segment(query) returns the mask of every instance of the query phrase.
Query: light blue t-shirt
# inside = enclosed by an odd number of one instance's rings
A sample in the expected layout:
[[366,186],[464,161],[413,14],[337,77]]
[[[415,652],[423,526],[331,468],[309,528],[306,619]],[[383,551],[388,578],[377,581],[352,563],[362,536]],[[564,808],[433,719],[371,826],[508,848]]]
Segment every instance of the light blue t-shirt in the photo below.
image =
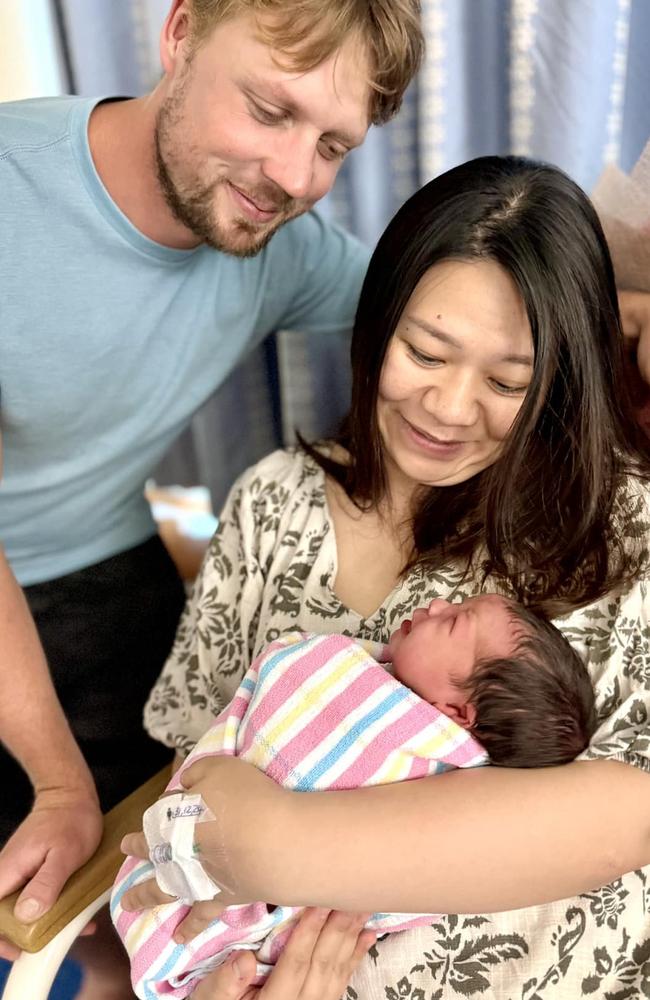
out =
[[143,493],[145,479],[176,435],[247,351],[279,327],[327,334],[351,328],[368,255],[359,242],[311,212],[285,225],[256,257],[242,261],[204,246],[188,251],[169,249],[147,238],[133,226],[108,195],[93,165],[87,138],[88,118],[97,102],[73,97],[0,104],[0,423],[4,448],[4,467],[0,488],[0,541],[21,584],[50,579],[98,561],[146,540],[155,530]]

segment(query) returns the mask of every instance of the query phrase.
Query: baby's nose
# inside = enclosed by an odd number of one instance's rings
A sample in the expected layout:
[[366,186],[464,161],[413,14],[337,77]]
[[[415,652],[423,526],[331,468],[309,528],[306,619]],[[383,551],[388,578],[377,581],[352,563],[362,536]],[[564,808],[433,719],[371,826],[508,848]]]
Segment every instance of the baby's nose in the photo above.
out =
[[434,598],[429,604],[426,613],[432,617],[437,615],[448,608],[449,606],[448,602],[441,598]]

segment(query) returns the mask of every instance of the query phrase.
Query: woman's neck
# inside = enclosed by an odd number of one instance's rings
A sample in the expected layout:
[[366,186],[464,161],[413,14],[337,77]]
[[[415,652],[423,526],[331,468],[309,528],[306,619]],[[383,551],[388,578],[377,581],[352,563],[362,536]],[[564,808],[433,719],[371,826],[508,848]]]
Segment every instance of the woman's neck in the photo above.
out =
[[412,534],[410,526],[410,515],[404,516],[403,511],[390,501],[383,501],[369,509],[360,510],[347,495],[341,486],[330,477],[326,477],[326,492],[330,516],[334,530],[337,555],[337,571],[333,586],[334,593],[343,604],[364,617],[369,617],[381,606],[399,583],[403,568],[411,554]]

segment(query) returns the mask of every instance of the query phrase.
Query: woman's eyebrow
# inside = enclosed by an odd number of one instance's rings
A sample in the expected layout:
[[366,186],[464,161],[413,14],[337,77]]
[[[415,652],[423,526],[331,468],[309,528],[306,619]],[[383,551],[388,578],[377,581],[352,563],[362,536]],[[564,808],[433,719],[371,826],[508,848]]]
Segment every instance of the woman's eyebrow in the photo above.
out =
[[[410,315],[406,317],[407,322],[411,322],[439,341],[459,350],[463,349],[463,344],[451,335],[442,330],[433,326],[426,321],[415,316]],[[497,359],[500,362],[522,365],[528,367],[533,367],[533,355],[529,353],[523,354],[514,353],[501,356]]]

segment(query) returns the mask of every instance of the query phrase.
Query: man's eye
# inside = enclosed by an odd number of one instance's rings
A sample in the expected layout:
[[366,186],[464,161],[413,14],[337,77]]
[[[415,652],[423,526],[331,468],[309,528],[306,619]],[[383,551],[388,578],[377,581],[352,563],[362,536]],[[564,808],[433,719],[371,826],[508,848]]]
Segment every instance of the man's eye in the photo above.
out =
[[343,160],[349,151],[347,148],[333,145],[324,141],[321,144],[321,153],[323,157],[329,160]]
[[251,107],[254,117],[263,124],[272,125],[279,124],[285,120],[287,116],[284,112],[272,112],[254,103],[251,103]]

